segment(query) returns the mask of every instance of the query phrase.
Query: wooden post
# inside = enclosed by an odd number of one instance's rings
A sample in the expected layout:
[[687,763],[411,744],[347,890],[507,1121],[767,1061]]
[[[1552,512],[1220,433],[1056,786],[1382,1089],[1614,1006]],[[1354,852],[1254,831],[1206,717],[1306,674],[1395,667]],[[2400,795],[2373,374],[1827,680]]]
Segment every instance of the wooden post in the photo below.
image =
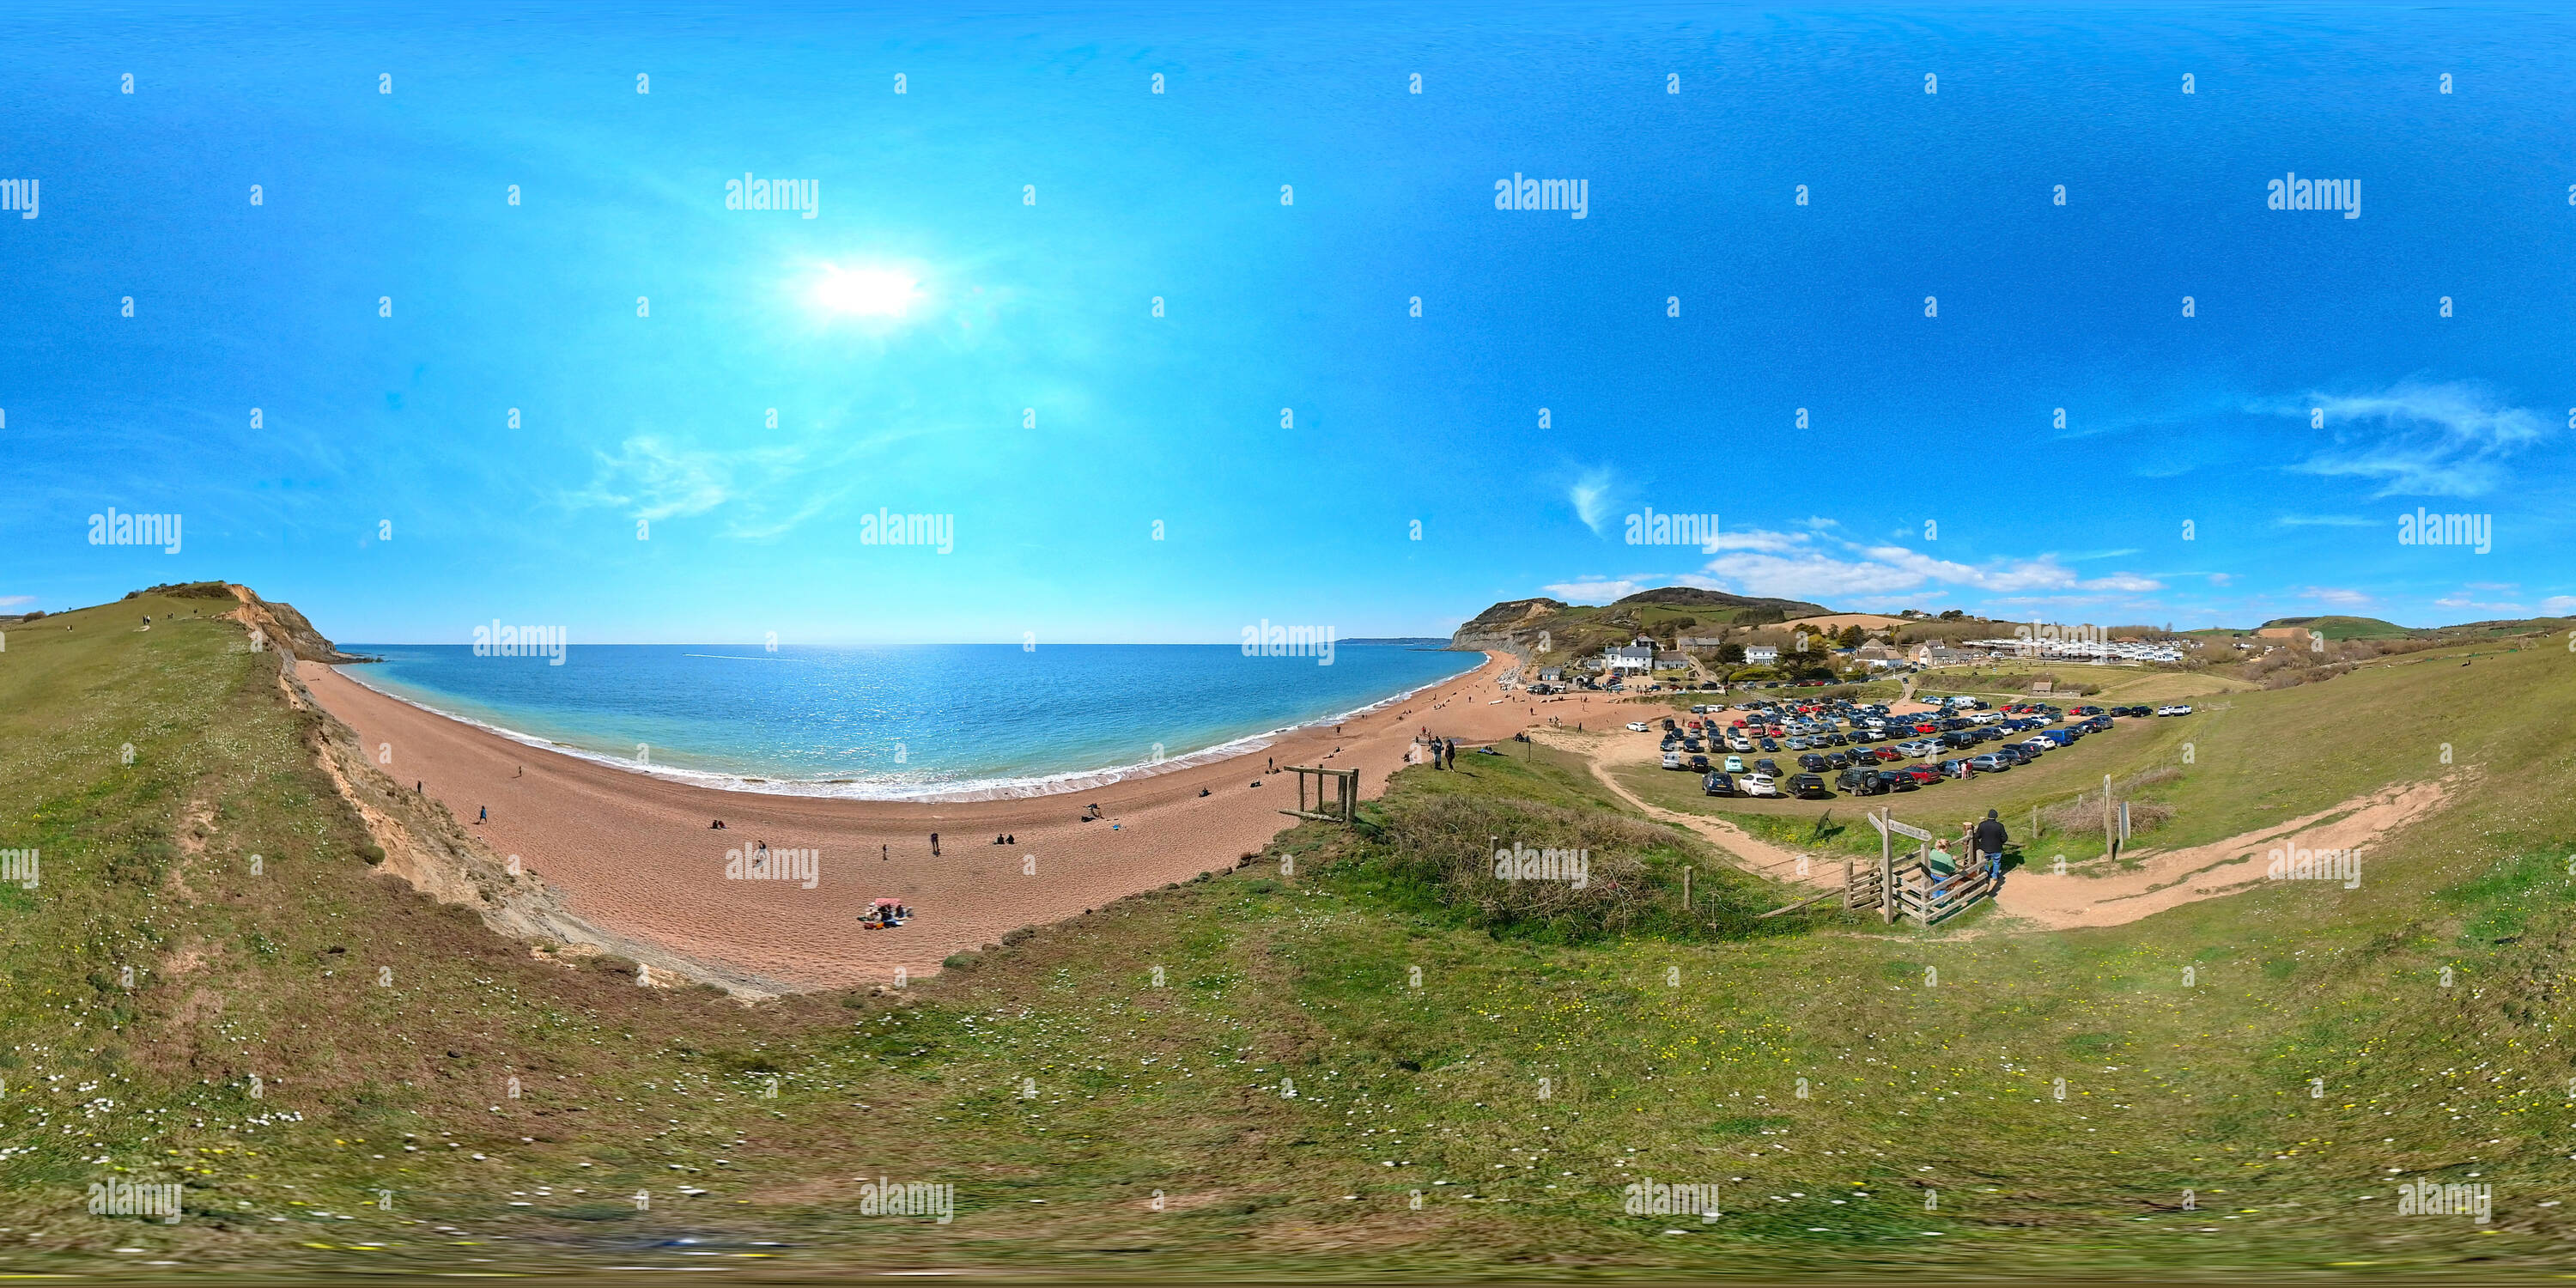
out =
[[2117,840],[2114,828],[2111,800],[2112,788],[2112,780],[2110,774],[2105,774],[2103,782],[2104,799],[2103,810],[2103,821],[2106,843],[2106,854],[2116,859],[2117,853]]
[[[1892,831],[1884,825],[1880,828],[1882,839],[1882,854],[1880,870],[1883,924],[1892,924],[1894,918],[1895,894],[1892,855]],[[1892,822],[1892,811],[1885,808],[1881,810],[1882,823]]]
[[1684,910],[1687,914],[1692,904],[1691,894],[1692,868],[1686,864],[1684,871]]

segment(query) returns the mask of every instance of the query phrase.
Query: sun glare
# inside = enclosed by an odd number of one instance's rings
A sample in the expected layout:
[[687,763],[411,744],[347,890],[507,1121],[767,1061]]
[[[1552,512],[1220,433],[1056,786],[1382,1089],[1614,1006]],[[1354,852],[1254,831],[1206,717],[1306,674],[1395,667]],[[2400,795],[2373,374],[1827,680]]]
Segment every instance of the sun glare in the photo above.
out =
[[917,278],[900,270],[881,268],[844,269],[827,265],[823,278],[816,284],[815,297],[822,306],[835,313],[874,317],[901,318],[919,297]]

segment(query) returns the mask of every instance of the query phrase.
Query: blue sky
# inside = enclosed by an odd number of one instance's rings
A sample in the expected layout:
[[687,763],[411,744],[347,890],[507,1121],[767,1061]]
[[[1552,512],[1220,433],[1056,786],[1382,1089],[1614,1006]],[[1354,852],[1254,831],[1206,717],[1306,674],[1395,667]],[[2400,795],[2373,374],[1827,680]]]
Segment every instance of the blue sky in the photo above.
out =
[[[1229,641],[1258,618],[1368,634],[1442,633],[1496,599],[1690,584],[1867,609],[1962,607],[2014,618],[2197,625],[2346,611],[2420,624],[2576,610],[2569,452],[2576,412],[2576,145],[2558,60],[2576,23],[2532,9],[2350,6],[1779,10],[1486,6],[1025,9],[994,16],[603,6],[385,10],[359,19],[19,13],[0,18],[0,177],[40,180],[39,217],[2,213],[0,601],[59,609],[168,579],[244,580],[346,640],[455,642],[492,617],[613,641]],[[2491,550],[2399,545],[2395,517],[2415,509],[2492,515]],[[2265,182],[2288,174],[2360,181],[2361,215],[2266,209]],[[1494,181],[1517,174],[1586,180],[1587,215],[1494,209]],[[1646,509],[1720,516],[1716,548],[1629,546],[1623,519]],[[861,514],[953,514],[951,552],[863,544]],[[182,551],[89,543],[91,514],[179,513]],[[727,210],[725,181],[745,175],[813,181],[818,212]]]

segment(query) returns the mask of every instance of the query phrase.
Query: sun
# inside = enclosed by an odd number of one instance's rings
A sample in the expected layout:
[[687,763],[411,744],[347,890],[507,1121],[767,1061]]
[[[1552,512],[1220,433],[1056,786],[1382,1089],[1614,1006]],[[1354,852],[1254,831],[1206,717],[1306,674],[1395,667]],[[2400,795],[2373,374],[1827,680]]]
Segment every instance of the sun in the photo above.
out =
[[823,277],[815,284],[814,297],[823,308],[834,313],[870,317],[901,318],[920,297],[918,278],[909,272],[887,268],[847,269],[826,265]]

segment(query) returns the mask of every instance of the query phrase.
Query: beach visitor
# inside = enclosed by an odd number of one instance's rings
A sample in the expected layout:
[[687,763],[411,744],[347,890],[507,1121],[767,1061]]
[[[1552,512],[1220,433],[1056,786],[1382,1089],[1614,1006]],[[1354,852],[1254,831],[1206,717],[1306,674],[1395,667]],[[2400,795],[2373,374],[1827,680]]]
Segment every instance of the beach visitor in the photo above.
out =
[[930,833],[930,841],[931,851],[935,858],[940,853],[939,846],[939,838],[937,832]]
[[478,807],[478,823],[483,823],[488,822],[488,807]]
[[890,861],[890,846],[881,844],[881,862],[886,861]]
[[1006,844],[1016,845],[1015,833],[1010,835],[1006,835],[1005,840]]
[[1974,835],[1974,848],[1986,861],[1989,873],[1999,880],[2002,873],[2002,852],[2009,839],[2005,826],[2001,824],[1996,810],[1990,808],[1985,820],[1977,825]]

